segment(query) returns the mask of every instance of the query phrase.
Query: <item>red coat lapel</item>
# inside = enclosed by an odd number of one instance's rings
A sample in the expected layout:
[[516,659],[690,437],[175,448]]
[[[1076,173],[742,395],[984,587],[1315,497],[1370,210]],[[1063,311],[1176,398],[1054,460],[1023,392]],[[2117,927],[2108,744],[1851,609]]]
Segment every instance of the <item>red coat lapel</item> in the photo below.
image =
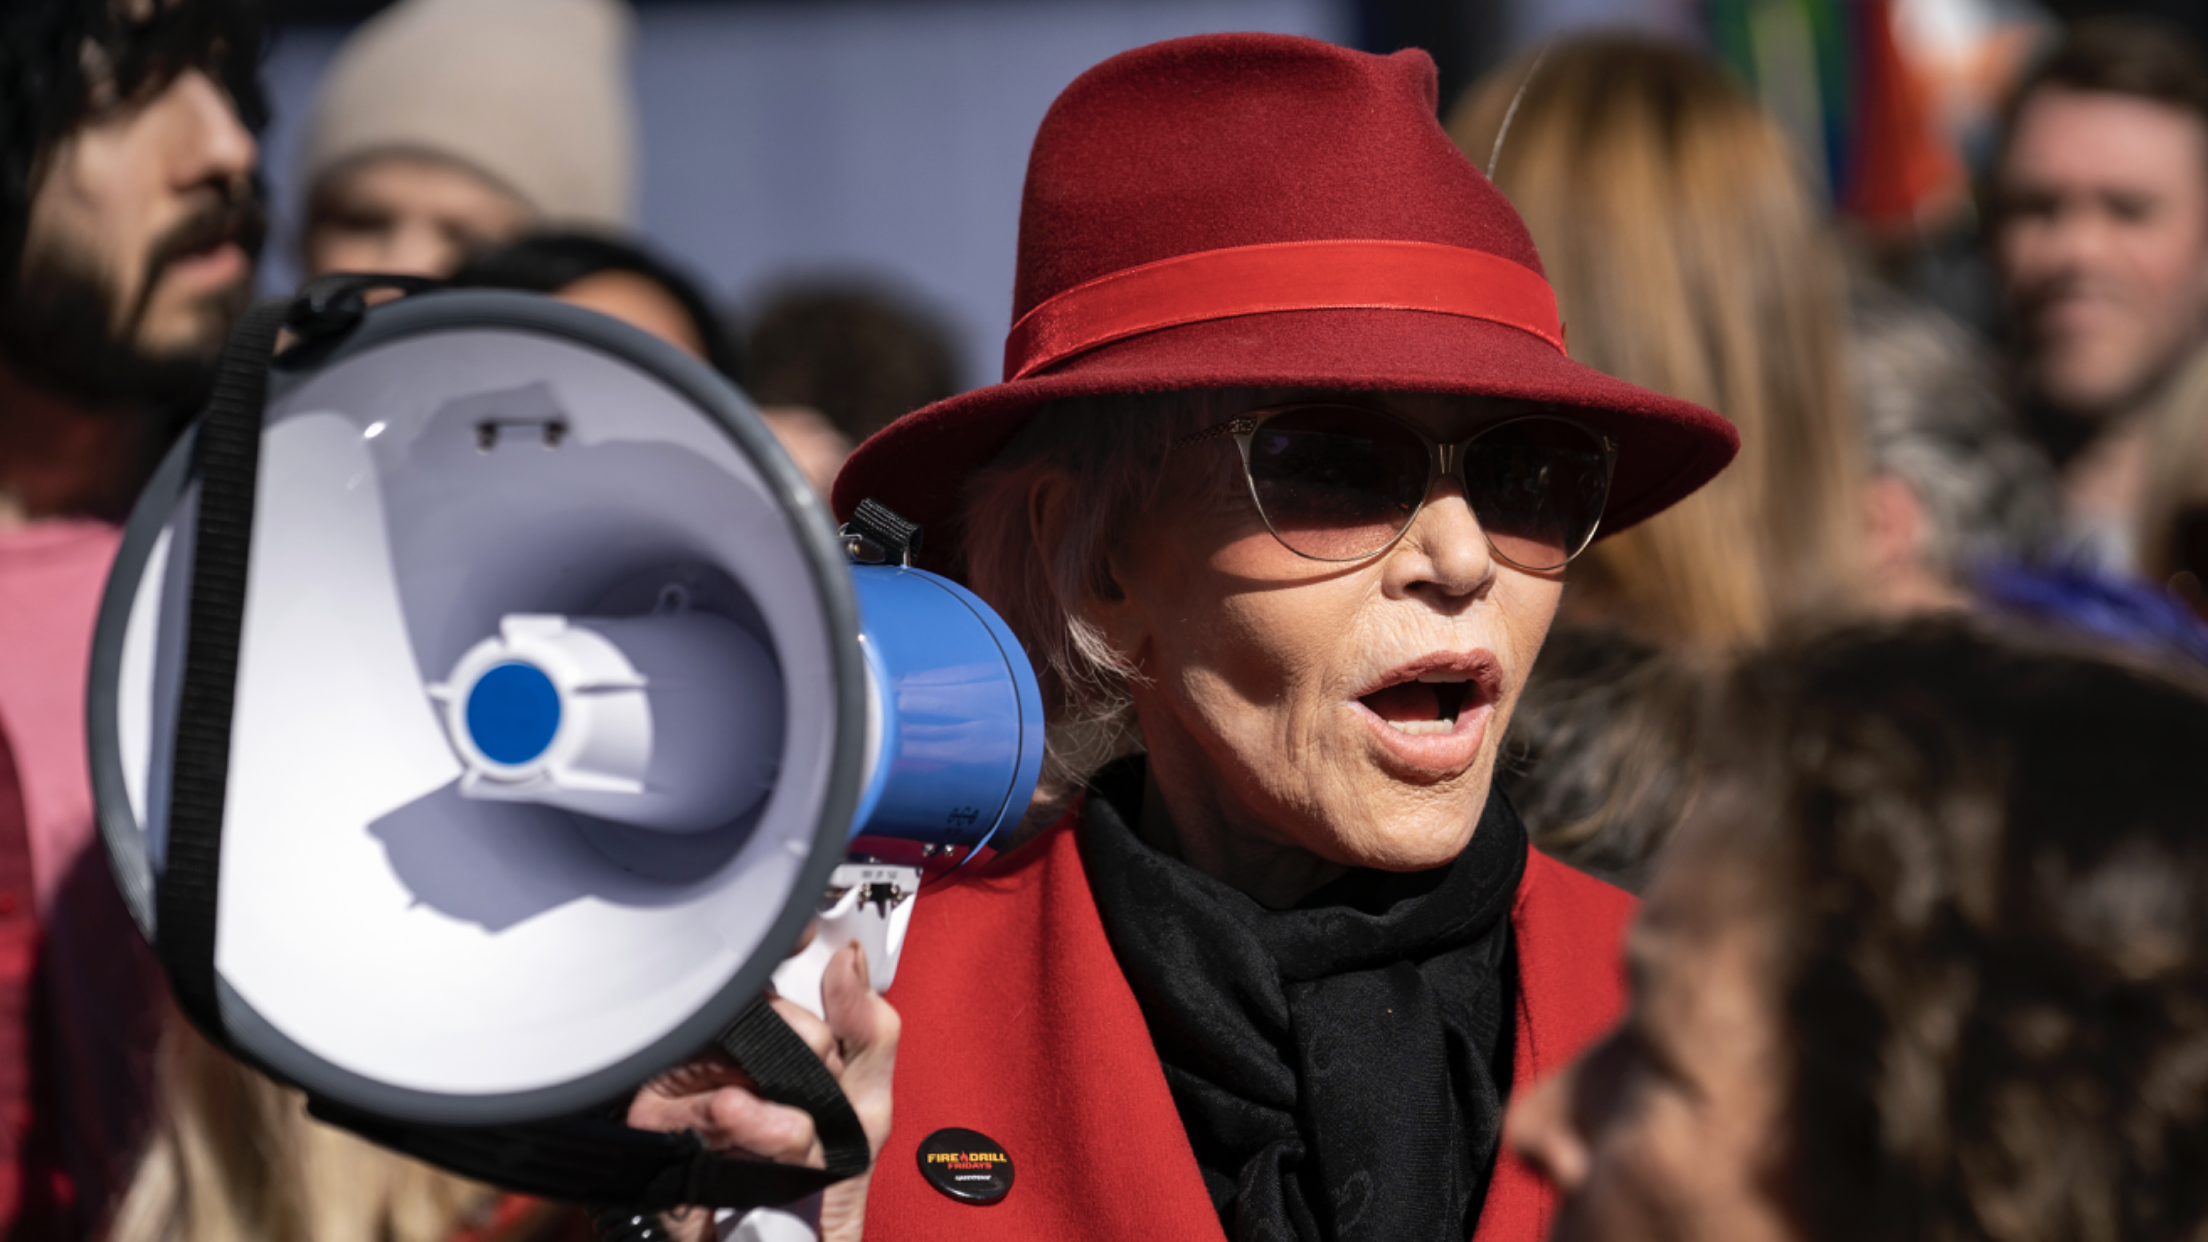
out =
[[[1143,1239],[1147,1242],[1224,1242],[1141,1014],[1104,935],[1071,831],[1063,825],[975,874],[929,888],[919,901],[891,996],[904,1020],[896,1074],[894,1127],[873,1175],[866,1228],[870,1242],[1011,1239]],[[1618,947],[1632,899],[1534,853],[1512,914],[1521,978],[1513,1090],[1562,1065],[1618,1017],[1624,1002]],[[918,1144],[946,1126],[976,1130],[1002,1144],[1014,1164],[1014,1187],[1002,1202],[978,1207],[954,1201],[928,1184],[918,1170]],[[1475,1242],[1536,1242],[1547,1224],[1551,1197],[1531,1171],[1507,1155],[1498,1167]]]
[[[868,1240],[1104,1239],[1221,1242],[1223,1238],[1137,1005],[1105,938],[1071,832],[1063,825],[970,878],[931,887],[920,896],[891,995],[904,1021],[894,1085],[894,1126],[871,1184],[866,1226]],[[917,1145],[936,1129],[955,1126],[975,1130],[1001,1143],[1014,1164],[1014,1185],[1007,1198],[987,1207],[958,1203],[931,1187],[918,1172]]]
[[[1618,1021],[1626,1007],[1627,992],[1622,953],[1623,937],[1638,904],[1631,896],[1535,851],[1531,851],[1513,911],[1514,946],[1520,979],[1513,1072],[1513,1095],[1565,1066]],[[1499,1157],[1473,1242],[1535,1242],[1546,1237],[1555,1202],[1552,1188],[1506,1146]]]

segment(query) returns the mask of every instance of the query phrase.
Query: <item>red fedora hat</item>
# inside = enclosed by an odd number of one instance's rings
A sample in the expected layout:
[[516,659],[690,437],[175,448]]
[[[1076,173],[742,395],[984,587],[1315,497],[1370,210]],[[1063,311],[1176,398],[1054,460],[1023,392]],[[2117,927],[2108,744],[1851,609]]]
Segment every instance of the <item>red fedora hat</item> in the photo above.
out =
[[1715,412],[1619,381],[1574,360],[1531,238],[1512,206],[1448,139],[1436,118],[1437,77],[1429,56],[1415,49],[1381,57],[1287,35],[1225,34],[1170,40],[1129,51],[1088,70],[1059,96],[1041,124],[1030,158],[1022,209],[1013,315],[1002,382],[909,413],[861,444],[836,479],[833,508],[843,517],[870,496],[928,528],[931,560],[955,559],[953,526],[963,481],[992,458],[1040,403],[1073,396],[1231,387],[1294,387],[1503,396],[1558,403],[1614,438],[1621,449],[1602,530],[1613,533],[1664,509],[1711,479],[1737,452],[1738,432]]

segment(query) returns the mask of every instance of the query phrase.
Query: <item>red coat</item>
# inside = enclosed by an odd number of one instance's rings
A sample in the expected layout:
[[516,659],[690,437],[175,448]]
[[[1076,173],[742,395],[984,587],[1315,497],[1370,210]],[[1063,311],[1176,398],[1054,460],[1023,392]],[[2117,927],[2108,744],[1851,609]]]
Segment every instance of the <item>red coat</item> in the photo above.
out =
[[[871,1181],[866,1224],[868,1242],[982,1242],[987,1239],[1223,1242],[1223,1236],[1138,1005],[1106,939],[1070,826],[1066,823],[969,876],[928,888],[918,901],[891,997],[904,1021],[894,1084],[894,1126]],[[1620,942],[1636,903],[1624,893],[1532,852],[1513,907],[1513,946],[1519,965],[1513,1092],[1561,1067],[1619,1018],[1626,1002]],[[916,1154],[923,1138],[944,1126],[976,1130],[1001,1144],[1013,1162],[1014,1186],[1004,1199],[988,1207],[956,1202],[922,1179]],[[1547,1233],[1552,1194],[1524,1163],[1506,1152],[1498,1160],[1474,1242],[1537,1242]]]

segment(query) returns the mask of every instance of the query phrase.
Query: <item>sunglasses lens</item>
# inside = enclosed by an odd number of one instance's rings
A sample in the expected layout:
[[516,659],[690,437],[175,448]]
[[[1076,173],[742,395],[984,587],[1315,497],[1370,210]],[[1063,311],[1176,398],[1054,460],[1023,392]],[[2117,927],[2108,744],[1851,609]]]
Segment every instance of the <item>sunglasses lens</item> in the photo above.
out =
[[1427,446],[1407,428],[1356,408],[1312,406],[1287,410],[1266,420],[1252,436],[1247,467],[1257,503],[1276,536],[1293,551],[1319,560],[1344,561],[1368,556],[1389,544],[1408,524],[1423,497],[1431,458]]
[[1589,543],[1604,510],[1610,480],[1608,455],[1594,432],[1566,420],[1537,417],[1502,423],[1475,438],[1466,449],[1464,472],[1473,509],[1498,556],[1523,569],[1545,571],[1562,567]]

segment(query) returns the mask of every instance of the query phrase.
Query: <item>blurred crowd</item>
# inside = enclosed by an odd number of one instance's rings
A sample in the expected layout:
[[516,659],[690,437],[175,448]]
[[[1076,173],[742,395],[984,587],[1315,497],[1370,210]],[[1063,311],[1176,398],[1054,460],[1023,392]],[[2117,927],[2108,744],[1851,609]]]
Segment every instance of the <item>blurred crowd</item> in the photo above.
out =
[[[1721,413],[1741,432],[1742,454],[1711,486],[1581,556],[1505,743],[1500,781],[1542,851],[1649,899],[1631,950],[1641,989],[1633,1017],[1582,1069],[1527,1103],[1512,1140],[1574,1197],[1565,1225],[1593,1236],[2203,1237],[2208,1208],[2208,720],[2208,58],[2177,29],[2112,16],[2046,28],[1997,86],[1983,168],[1943,189],[1968,204],[1996,313],[1973,323],[1905,261],[1911,235],[1842,219],[1832,178],[1717,47],[1596,33],[1543,42],[1441,104],[1449,135],[1525,217],[1577,360]],[[257,170],[262,30],[231,0],[55,0],[0,9],[0,1227],[11,1238],[361,1242],[585,1236],[579,1214],[449,1177],[311,1120],[297,1094],[224,1057],[176,1016],[100,856],[84,744],[84,680],[95,610],[132,499],[205,395],[225,333],[247,304],[265,230]],[[824,495],[854,444],[965,385],[933,312],[864,280],[791,283],[741,316],[635,227],[636,117],[625,57],[628,15],[614,0],[399,0],[359,27],[320,84],[303,149],[298,258],[306,275],[373,270],[544,294],[627,321],[694,355],[739,385]]]

